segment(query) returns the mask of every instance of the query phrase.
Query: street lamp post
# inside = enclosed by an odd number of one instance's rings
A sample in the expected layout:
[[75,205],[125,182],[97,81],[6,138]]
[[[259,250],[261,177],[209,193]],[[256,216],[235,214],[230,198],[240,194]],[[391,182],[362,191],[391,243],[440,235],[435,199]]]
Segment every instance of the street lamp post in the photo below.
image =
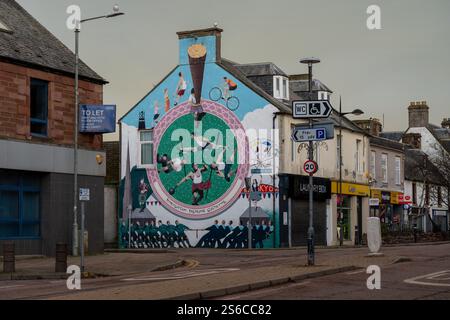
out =
[[[308,259],[308,265],[314,265],[314,237],[313,214],[313,176],[311,173],[309,176],[309,218],[308,237],[307,241]],[[314,58],[307,58],[300,60],[300,62],[308,65],[309,98],[312,99],[312,91],[313,93],[312,84],[312,68],[313,64],[320,63],[320,59]],[[308,150],[308,160],[314,160],[313,149],[313,141],[309,141]],[[309,127],[313,129],[313,119],[309,117]]]
[[78,235],[78,224],[77,220],[78,210],[78,158],[78,121],[79,117],[78,113],[79,101],[79,36],[81,28],[81,23],[98,19],[107,18],[111,18],[122,15],[125,13],[119,12],[119,8],[116,4],[113,8],[113,13],[106,15],[85,19],[76,22],[75,31],[74,29],[75,35],[75,107],[74,114],[75,112],[74,131],[74,178],[73,209],[73,220],[72,255],[77,257],[78,253],[79,242]]
[[340,244],[342,247],[344,238],[343,221],[342,205],[343,201],[342,196],[342,139],[342,122],[343,116],[351,114],[354,115],[361,115],[365,112],[359,109],[356,109],[351,112],[342,112],[342,100],[340,96],[339,109],[339,187],[338,194],[339,210],[340,232],[339,236]]

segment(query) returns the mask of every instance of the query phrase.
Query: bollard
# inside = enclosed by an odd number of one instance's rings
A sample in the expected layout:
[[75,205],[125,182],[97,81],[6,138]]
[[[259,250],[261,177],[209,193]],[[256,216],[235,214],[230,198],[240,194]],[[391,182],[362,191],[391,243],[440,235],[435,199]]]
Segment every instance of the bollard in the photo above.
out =
[[3,272],[8,273],[14,273],[15,271],[15,246],[14,242],[7,242],[3,244],[3,261],[4,259],[3,266]]
[[359,227],[357,226],[355,226],[355,245],[360,245],[359,232]]
[[60,273],[66,273],[67,269],[67,244],[65,243],[57,243],[56,246],[55,267],[55,272]]

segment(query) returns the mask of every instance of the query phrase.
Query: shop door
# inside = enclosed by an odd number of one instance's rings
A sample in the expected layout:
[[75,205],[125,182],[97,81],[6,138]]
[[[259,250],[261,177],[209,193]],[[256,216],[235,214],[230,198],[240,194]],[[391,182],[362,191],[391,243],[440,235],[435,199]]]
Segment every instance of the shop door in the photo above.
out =
[[[307,245],[307,233],[309,225],[309,205],[308,201],[302,200],[292,200],[292,244],[295,246]],[[327,229],[326,224],[326,201],[316,201],[314,204],[314,210],[313,221],[315,233],[315,245],[326,245],[326,233]]]

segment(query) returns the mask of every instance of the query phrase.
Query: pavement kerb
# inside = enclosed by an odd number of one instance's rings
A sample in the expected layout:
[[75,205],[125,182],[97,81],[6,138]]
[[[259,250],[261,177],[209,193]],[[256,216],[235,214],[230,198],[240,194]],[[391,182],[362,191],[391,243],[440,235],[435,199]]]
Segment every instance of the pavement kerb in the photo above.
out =
[[216,289],[175,296],[164,299],[165,300],[195,300],[217,298],[228,295],[257,290],[270,287],[276,286],[290,282],[298,282],[307,279],[315,278],[329,275],[361,269],[360,267],[352,266],[345,266],[341,267],[314,272],[295,276],[287,277],[277,278],[236,286]]
[[[47,272],[41,273],[26,273],[19,272],[15,273],[0,273],[0,281],[23,280],[50,280],[67,279],[68,275],[67,273],[51,273]],[[198,264],[198,262],[194,260],[179,260],[174,263],[167,264],[156,267],[149,272],[163,271],[177,268],[185,266],[190,267],[190,266]],[[94,273],[96,272],[84,272],[83,278],[109,277],[118,275]]]

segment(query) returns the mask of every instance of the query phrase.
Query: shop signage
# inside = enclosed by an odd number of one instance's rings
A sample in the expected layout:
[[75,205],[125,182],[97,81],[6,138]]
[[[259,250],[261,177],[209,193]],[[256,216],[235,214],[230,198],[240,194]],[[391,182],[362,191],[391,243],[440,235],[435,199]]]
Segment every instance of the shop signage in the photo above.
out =
[[390,203],[391,197],[391,193],[387,191],[382,191],[381,194],[381,199],[382,203]]
[[[309,176],[289,176],[289,183],[290,197],[294,199],[308,200],[309,194]],[[315,177],[313,179],[313,192],[314,200],[324,201],[331,198],[331,180],[327,179]]]
[[443,210],[433,210],[433,215],[436,216],[447,216],[447,211]]
[[398,203],[401,204],[411,204],[412,202],[412,197],[408,195],[399,194],[398,197]]
[[[366,197],[370,196],[370,191],[369,186],[365,185],[348,183],[344,182],[342,184],[342,194],[348,195],[361,196]],[[332,193],[337,194],[339,193],[339,182],[333,180],[332,185]]]
[[380,202],[381,201],[377,198],[370,198],[369,201],[369,206],[376,207],[374,206],[379,206]]

